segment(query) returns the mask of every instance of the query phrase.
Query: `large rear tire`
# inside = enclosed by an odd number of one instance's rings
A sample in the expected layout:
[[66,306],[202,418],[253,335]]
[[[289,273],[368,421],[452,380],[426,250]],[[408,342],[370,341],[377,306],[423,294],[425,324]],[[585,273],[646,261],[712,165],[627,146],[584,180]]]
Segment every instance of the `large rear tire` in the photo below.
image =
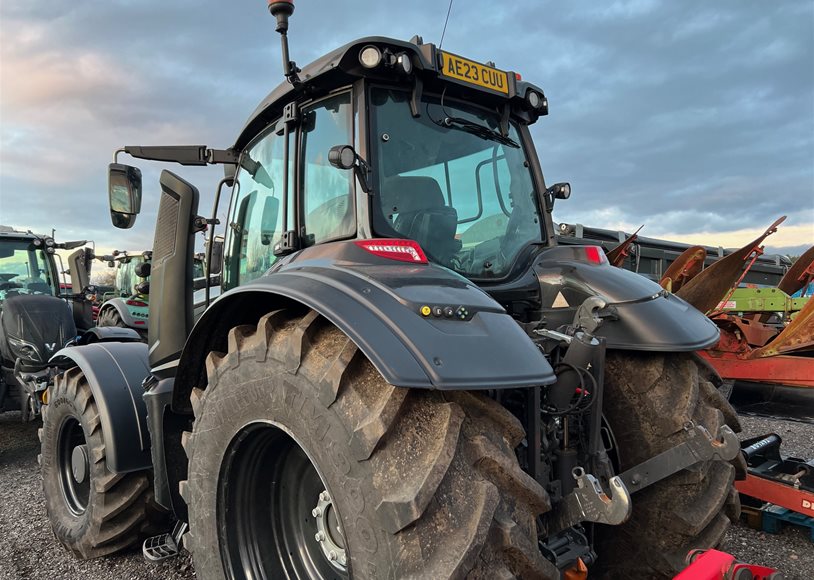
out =
[[346,336],[314,312],[277,311],[263,317],[256,326],[238,326],[229,333],[228,354],[210,353],[207,360],[208,387],[193,390],[194,428],[182,438],[189,457],[189,479],[179,488],[189,507],[190,531],[184,544],[192,551],[197,575],[203,578],[335,578],[373,579],[390,578],[560,578],[557,570],[541,556],[536,539],[536,517],[550,508],[548,494],[519,467],[514,450],[525,435],[519,422],[499,404],[480,394],[395,388],[386,382]]
[[111,473],[107,468],[104,437],[98,408],[84,374],[76,367],[58,376],[49,390],[48,404],[43,407],[43,425],[39,432],[41,451],[39,458],[46,509],[55,537],[80,559],[89,559],[114,553],[129,547],[147,535],[157,531],[156,525],[166,524],[167,518],[154,503],[150,473],[145,471],[122,474]]
[[[680,472],[632,495],[633,513],[631,519],[620,527],[597,526],[600,578],[671,578],[685,566],[684,560],[690,549],[715,547],[722,540],[731,520],[736,521],[740,512],[739,496],[732,485],[741,456],[733,464],[719,460],[706,461]],[[616,443],[615,454],[622,472],[686,440],[689,436],[684,427],[689,422],[703,426],[713,435],[726,423],[736,432],[740,430],[736,414],[692,355],[674,354],[667,355],[631,352],[609,352],[607,357],[603,411]]]

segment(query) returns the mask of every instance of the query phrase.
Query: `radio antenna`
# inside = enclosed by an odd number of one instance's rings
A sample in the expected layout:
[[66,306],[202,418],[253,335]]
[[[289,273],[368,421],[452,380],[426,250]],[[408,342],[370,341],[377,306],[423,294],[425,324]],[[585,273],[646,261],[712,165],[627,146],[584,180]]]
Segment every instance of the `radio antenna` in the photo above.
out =
[[453,0],[450,0],[446,17],[442,33],[441,39],[439,43],[438,49],[440,50],[443,44],[444,39],[446,30],[450,15],[453,2]]

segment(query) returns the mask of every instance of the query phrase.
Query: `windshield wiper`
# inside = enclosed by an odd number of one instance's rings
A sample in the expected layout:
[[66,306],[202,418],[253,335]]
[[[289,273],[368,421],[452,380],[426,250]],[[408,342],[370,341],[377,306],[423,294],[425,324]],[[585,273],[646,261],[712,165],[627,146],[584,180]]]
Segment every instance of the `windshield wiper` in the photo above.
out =
[[455,128],[459,129],[477,136],[485,140],[490,140],[515,148],[520,148],[520,145],[509,137],[505,136],[494,130],[463,118],[455,117],[446,117],[441,124],[446,127]]

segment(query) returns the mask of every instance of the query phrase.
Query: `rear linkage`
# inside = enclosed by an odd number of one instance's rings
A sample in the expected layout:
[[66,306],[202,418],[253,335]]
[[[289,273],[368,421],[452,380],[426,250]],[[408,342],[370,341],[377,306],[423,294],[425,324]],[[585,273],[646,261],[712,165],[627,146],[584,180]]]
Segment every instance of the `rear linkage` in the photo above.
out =
[[[558,381],[547,394],[546,402],[554,406],[553,414],[560,414],[564,424],[564,445],[559,457],[559,472],[563,487],[561,500],[546,517],[548,540],[540,546],[554,562],[571,560],[571,546],[566,553],[561,553],[562,548],[571,545],[575,539],[568,529],[586,522],[613,525],[623,524],[632,514],[631,495],[647,487],[697,463],[717,458],[726,461],[734,459],[740,451],[740,444],[734,432],[724,424],[715,436],[702,426],[688,421],[684,426],[690,437],[685,441],[617,475],[612,475],[611,464],[600,438],[605,350],[604,339],[594,335],[606,316],[611,315],[613,307],[600,297],[592,297],[585,301],[576,312],[573,325],[563,332],[537,328],[532,330],[533,335],[568,347],[558,366]],[[603,489],[600,479],[576,464],[577,452],[569,453],[567,431],[568,413],[574,408],[569,406],[576,391],[584,396],[586,375],[592,387],[587,461],[607,484],[609,491]],[[529,422],[530,439],[528,464],[532,475],[542,483],[539,457],[541,429],[540,413],[530,413]],[[540,409],[540,387],[531,390],[529,409]]]

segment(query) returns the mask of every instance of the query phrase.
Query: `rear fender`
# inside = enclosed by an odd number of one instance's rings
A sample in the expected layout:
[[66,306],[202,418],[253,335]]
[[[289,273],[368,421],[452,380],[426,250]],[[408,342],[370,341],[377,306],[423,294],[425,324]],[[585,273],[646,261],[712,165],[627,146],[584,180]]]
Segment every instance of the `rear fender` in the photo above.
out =
[[50,361],[64,368],[76,366],[83,372],[90,387],[100,414],[102,432],[104,437],[108,467],[112,473],[124,473],[151,468],[149,429],[147,425],[147,410],[143,397],[142,381],[149,375],[149,369],[146,344],[139,342],[99,342],[87,345],[65,348],[56,353]]
[[[256,323],[263,315],[276,309],[292,306],[317,311],[349,337],[389,383],[401,387],[453,390],[517,388],[551,384],[557,379],[546,359],[520,326],[489,296],[469,281],[444,268],[433,265],[405,264],[372,257],[353,244],[335,243],[310,254],[316,259],[294,261],[272,273],[222,295],[199,320],[188,340],[179,363],[173,406],[178,411],[189,411],[189,395],[193,385],[206,385],[204,362],[208,351],[226,351],[228,330],[235,325]],[[422,315],[422,307],[441,310],[441,315]],[[445,307],[453,308],[452,317],[442,314]]]
[[83,345],[98,342],[140,342],[141,338],[137,331],[131,328],[126,328],[106,326],[104,327],[93,327],[83,333],[77,341],[76,345]]
[[560,246],[542,251],[534,265],[534,271],[540,283],[543,314],[551,328],[572,324],[578,306],[591,296],[600,296],[610,305],[603,311],[604,321],[595,334],[605,338],[608,349],[670,352],[699,350],[712,346],[719,341],[719,331],[714,323],[688,303],[641,275],[611,266],[605,260],[587,261],[586,246]]
[[116,310],[125,324],[129,327],[146,331],[148,330],[149,326],[148,320],[139,320],[139,322],[143,322],[143,324],[136,324],[136,319],[132,314],[126,303],[125,298],[112,298],[104,303],[100,308],[99,315],[101,316],[104,311],[111,308]]

